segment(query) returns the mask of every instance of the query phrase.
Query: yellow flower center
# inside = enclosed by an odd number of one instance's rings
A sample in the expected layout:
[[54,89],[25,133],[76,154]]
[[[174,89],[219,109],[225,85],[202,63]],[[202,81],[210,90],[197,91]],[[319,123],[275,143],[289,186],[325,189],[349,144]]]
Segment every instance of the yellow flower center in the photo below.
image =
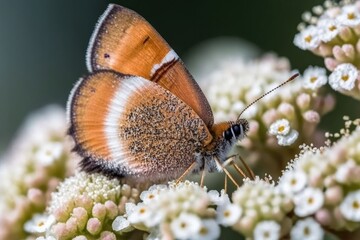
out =
[[147,211],[143,208],[141,208],[140,211],[141,214],[145,213]]
[[358,201],[354,201],[352,205],[353,208],[355,209],[359,209],[360,207],[360,205]]
[[308,198],[308,201],[306,201],[310,204],[312,204],[314,202],[313,198]]
[[308,227],[305,227],[304,230],[304,234],[305,236],[309,236],[310,235],[310,231]]
[[316,77],[311,77],[310,80],[311,84],[312,83],[316,82],[318,78]]
[[290,181],[291,185],[296,185],[297,182],[296,179],[291,179],[291,183]]
[[350,20],[355,19],[355,15],[352,11],[352,13],[348,13],[347,16],[348,19]]
[[330,31],[333,31],[337,29],[335,25],[332,25],[328,27],[329,32]]
[[184,222],[183,221],[180,225],[181,228],[186,228],[187,224]]
[[201,236],[202,235],[207,235],[209,231],[208,230],[207,228],[203,227],[202,227],[199,232]]
[[305,42],[310,43],[312,39],[312,37],[313,36],[309,35],[304,38]]
[[285,127],[283,125],[278,127],[278,132],[280,132],[284,131]]
[[229,217],[230,216],[230,212],[229,211],[225,211],[224,214],[225,217]]
[[346,81],[350,78],[349,77],[348,75],[344,75],[340,78],[344,81]]
[[38,223],[37,226],[40,227],[44,226],[46,224],[42,221]]

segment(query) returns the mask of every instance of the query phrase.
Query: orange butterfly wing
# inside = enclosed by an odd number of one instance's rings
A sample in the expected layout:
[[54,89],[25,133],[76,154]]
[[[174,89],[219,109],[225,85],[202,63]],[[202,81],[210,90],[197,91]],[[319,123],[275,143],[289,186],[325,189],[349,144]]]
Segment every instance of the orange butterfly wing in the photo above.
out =
[[201,90],[177,55],[159,34],[145,19],[135,12],[126,8],[117,5],[111,4],[100,18],[96,28],[90,41],[87,53],[87,66],[90,72],[101,69],[110,69],[121,73],[139,76],[157,83],[164,88],[168,90],[178,97],[193,109],[205,123],[210,128],[213,124],[213,115],[208,102]]
[[148,181],[151,175],[151,181],[159,181],[179,177],[196,159],[195,153],[212,140],[212,136],[202,119],[186,104],[170,92],[158,85],[141,77],[122,74],[107,70],[101,70],[82,79],[76,84],[69,98],[68,107],[68,114],[71,126],[69,131],[76,143],[76,151],[84,158],[81,163],[82,168],[88,172],[102,172],[108,175],[127,177],[128,180],[134,178],[137,182]]

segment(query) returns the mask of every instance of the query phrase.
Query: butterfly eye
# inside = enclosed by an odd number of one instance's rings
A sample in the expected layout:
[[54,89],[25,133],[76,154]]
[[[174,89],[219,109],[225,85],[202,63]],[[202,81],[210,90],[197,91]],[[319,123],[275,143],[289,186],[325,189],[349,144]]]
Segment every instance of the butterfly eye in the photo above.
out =
[[231,128],[227,129],[224,133],[224,138],[227,140],[232,140],[230,139],[234,136],[233,135],[231,131]]
[[241,134],[241,130],[240,126],[236,124],[237,125],[233,125],[232,128],[234,133],[236,137],[240,135]]

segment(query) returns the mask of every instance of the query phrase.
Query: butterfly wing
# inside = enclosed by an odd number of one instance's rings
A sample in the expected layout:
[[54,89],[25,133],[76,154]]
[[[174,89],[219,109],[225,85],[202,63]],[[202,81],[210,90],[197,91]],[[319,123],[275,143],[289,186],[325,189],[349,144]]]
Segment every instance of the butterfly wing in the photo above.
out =
[[68,104],[68,116],[71,124],[70,133],[76,141],[76,151],[84,158],[81,165],[83,169],[89,172],[100,172],[110,175],[136,179],[139,182],[150,179],[154,182],[177,177],[185,171],[195,160],[195,153],[210,142],[212,137],[202,119],[186,104],[172,93],[156,84],[141,77],[121,74],[111,71],[104,70],[92,74],[77,83],[71,93]]
[[201,90],[177,55],[166,42],[148,22],[137,13],[121,6],[111,4],[100,18],[89,44],[87,55],[87,66],[90,72],[101,69],[109,69],[126,74],[140,76],[155,82],[166,89],[170,91],[191,107],[203,120],[207,126],[213,125],[213,115],[210,106]]

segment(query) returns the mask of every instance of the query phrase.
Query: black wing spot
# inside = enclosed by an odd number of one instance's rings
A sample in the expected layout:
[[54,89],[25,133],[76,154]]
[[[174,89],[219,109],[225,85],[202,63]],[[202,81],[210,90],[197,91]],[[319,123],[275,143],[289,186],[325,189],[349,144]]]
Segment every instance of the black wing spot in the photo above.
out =
[[151,38],[148,36],[144,39],[143,44],[143,45]]

